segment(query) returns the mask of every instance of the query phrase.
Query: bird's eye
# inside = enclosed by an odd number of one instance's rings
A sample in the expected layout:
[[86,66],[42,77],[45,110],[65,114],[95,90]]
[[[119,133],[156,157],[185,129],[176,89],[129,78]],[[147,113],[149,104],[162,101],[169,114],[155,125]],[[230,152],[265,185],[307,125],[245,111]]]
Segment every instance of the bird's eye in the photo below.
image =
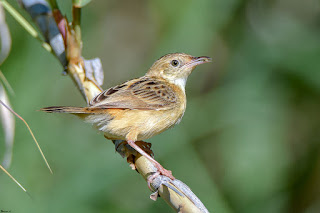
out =
[[179,61],[177,60],[172,60],[171,63],[172,66],[177,67],[179,65]]

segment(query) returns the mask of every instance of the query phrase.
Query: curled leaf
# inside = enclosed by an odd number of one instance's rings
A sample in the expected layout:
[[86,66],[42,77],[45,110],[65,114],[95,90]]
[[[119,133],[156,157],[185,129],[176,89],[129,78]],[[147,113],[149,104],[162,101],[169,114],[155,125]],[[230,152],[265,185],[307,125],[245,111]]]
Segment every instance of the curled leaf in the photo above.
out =
[[[3,134],[4,132],[5,150],[4,155],[2,163],[5,168],[7,168],[10,166],[12,157],[12,150],[14,141],[15,123],[14,117],[5,107],[0,105],[0,119],[2,124]],[[10,107],[10,104],[5,90],[0,80],[0,98],[4,103]]]
[[11,38],[10,34],[9,29],[5,21],[5,14],[2,6],[0,3],[0,48],[1,46],[0,53],[0,65],[2,64],[9,54],[11,47]]

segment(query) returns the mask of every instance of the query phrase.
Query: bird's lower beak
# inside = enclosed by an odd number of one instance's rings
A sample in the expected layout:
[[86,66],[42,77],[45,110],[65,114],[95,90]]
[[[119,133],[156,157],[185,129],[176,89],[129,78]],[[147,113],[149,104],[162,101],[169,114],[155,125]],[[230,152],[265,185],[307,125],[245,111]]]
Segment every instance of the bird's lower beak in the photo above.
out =
[[200,56],[202,57],[193,57],[191,61],[188,64],[187,62],[187,66],[192,67],[194,67],[200,64],[208,63],[212,61],[213,60],[209,57],[205,56]]

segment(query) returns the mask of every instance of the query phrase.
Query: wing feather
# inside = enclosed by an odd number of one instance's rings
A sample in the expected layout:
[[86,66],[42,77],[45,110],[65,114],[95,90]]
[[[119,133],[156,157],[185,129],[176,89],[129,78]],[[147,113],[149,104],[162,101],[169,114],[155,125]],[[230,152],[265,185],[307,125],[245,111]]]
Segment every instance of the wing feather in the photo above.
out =
[[174,107],[177,101],[177,98],[173,89],[161,80],[148,77],[142,77],[142,78],[131,80],[124,83],[118,86],[109,89],[101,93],[94,98],[90,102],[90,107],[95,108],[109,108],[132,109],[155,110],[161,110],[170,109]]

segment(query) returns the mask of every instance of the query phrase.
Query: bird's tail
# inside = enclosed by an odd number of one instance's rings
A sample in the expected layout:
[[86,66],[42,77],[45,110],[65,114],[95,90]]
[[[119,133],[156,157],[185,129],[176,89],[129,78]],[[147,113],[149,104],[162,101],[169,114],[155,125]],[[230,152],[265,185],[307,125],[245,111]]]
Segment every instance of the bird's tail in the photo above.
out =
[[87,114],[88,112],[86,107],[74,107],[58,106],[54,106],[50,107],[46,107],[39,110],[42,111],[50,113],[62,113],[79,114]]

